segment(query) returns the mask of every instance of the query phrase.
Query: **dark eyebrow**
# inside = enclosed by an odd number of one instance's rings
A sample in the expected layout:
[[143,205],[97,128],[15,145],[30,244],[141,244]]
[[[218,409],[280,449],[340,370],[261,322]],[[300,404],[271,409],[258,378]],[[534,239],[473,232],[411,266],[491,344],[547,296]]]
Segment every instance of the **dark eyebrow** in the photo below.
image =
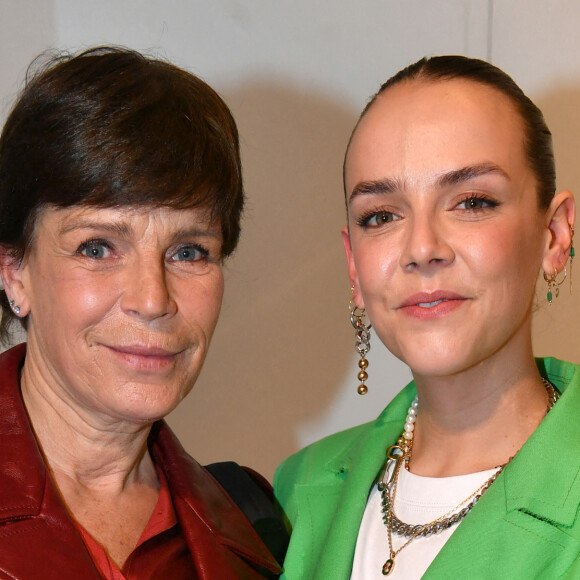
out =
[[[491,163],[484,163],[464,167],[446,172],[436,179],[436,186],[440,188],[458,184],[482,176],[492,174],[497,174],[509,179],[508,175],[502,168],[495,164]],[[405,189],[405,184],[404,180],[394,178],[385,178],[383,179],[359,182],[353,189],[349,198],[349,204],[354,197],[362,195],[378,195],[394,193]]]
[[437,186],[442,187],[454,185],[482,176],[492,174],[498,174],[509,180],[509,176],[502,168],[495,164],[491,163],[483,163],[475,165],[468,166],[455,170],[449,171],[438,177],[436,182]]
[[404,189],[404,183],[398,179],[384,178],[384,179],[368,181],[364,181],[357,183],[353,189],[349,198],[349,204],[354,197],[362,195],[377,195],[393,193]]

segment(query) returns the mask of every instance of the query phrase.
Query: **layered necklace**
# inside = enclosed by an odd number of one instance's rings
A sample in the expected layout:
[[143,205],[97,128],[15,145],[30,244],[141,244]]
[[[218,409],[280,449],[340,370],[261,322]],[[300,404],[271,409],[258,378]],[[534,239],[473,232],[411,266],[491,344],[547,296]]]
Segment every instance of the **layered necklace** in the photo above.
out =
[[[411,456],[413,444],[414,427],[419,406],[417,396],[412,403],[408,411],[403,432],[395,444],[387,449],[387,461],[383,475],[377,485],[378,489],[381,494],[382,515],[387,531],[389,556],[382,568],[382,574],[388,576],[394,569],[396,556],[416,538],[425,537],[439,533],[461,522],[503,470],[512,458],[502,465],[498,466],[492,476],[467,497],[450,510],[433,520],[424,524],[412,525],[402,521],[394,514],[394,505],[399,477],[399,473],[403,465],[407,470]],[[546,413],[550,410],[559,398],[559,393],[549,381],[542,378],[548,397]],[[408,539],[397,550],[393,549],[392,535],[395,534]]]

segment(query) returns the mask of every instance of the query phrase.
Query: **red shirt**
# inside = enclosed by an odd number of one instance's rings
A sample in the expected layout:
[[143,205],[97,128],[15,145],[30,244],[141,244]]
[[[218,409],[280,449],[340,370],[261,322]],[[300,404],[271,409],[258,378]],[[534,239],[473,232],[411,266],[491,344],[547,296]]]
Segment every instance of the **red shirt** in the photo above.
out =
[[[85,544],[99,571],[105,580],[144,580],[156,578],[164,578],[163,570],[167,565],[171,566],[171,579],[195,579],[197,576],[193,562],[174,509],[167,481],[162,471],[158,469],[160,484],[160,491],[156,506],[135,548],[126,561],[121,571],[109,556],[101,544],[94,539],[80,524],[76,523]],[[181,572],[180,576],[175,575],[176,565]]]

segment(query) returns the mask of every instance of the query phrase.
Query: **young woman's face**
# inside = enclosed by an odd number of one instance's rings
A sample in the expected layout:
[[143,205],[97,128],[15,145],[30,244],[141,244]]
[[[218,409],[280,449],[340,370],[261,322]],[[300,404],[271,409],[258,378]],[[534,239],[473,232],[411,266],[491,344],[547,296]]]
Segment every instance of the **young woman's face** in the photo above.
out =
[[408,364],[416,375],[450,375],[474,366],[518,341],[529,348],[531,311],[538,274],[549,239],[544,213],[538,207],[535,178],[524,157],[522,120],[506,96],[484,85],[460,79],[437,82],[408,81],[389,89],[378,98],[355,132],[347,155],[345,175],[348,209],[348,229],[343,232],[350,276],[355,287],[355,303],[366,308],[378,336],[391,351]]

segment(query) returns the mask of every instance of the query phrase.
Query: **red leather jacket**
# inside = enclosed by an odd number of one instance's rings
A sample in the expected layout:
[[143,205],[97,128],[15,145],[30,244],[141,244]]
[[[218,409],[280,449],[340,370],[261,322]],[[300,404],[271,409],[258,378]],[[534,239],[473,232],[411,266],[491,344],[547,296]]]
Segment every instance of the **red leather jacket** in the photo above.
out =
[[[20,345],[0,355],[0,578],[23,580],[61,580],[65,578],[84,580],[100,580],[100,576],[53,484],[30,427],[20,394],[18,376],[25,357],[25,345]],[[165,422],[161,421],[152,428],[149,445],[155,463],[162,468],[168,481],[175,509],[197,569],[199,579],[208,580],[236,579],[253,580],[263,578],[256,570],[257,565],[279,574],[279,567],[242,513],[209,473],[185,452]]]

